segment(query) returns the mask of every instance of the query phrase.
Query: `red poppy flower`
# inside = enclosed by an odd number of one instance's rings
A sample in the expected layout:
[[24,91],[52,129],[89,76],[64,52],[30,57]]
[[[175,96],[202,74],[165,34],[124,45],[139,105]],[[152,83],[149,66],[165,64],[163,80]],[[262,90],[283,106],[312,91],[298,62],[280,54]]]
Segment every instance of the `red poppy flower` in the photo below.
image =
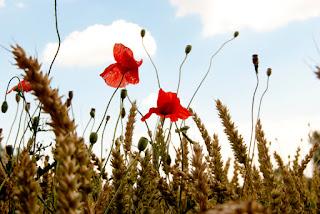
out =
[[7,94],[12,93],[10,92],[15,91],[19,92],[21,91],[25,92],[28,92],[32,90],[31,85],[28,81],[23,80],[19,82],[18,85],[14,86],[13,88],[8,91],[7,90]]
[[178,98],[176,93],[168,92],[164,92],[161,88],[159,91],[157,103],[157,107],[155,108],[150,108],[149,111],[141,120],[144,121],[147,119],[154,113],[162,117],[166,118],[170,118],[171,122],[175,122],[179,119],[185,120],[186,119],[191,115],[187,108],[182,107],[180,103],[180,99]]
[[109,65],[100,75],[105,81],[107,85],[117,88],[117,87],[121,88],[124,87],[129,84],[135,84],[139,83],[138,68],[142,63],[142,60],[138,61],[134,60],[133,53],[130,48],[127,47],[120,43],[116,43],[114,46],[113,52],[116,63]]

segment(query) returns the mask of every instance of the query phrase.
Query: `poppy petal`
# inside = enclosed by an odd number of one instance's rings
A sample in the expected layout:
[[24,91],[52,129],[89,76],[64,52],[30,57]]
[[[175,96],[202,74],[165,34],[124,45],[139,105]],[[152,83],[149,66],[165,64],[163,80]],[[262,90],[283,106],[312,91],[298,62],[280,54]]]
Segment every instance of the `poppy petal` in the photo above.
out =
[[[121,69],[121,66],[117,63],[113,63],[115,64],[112,64],[105,69],[103,73],[100,74],[101,77],[105,80],[106,84],[110,86],[115,88],[119,87],[120,88],[125,87],[128,83],[125,77],[123,77],[123,73]],[[121,84],[120,82],[121,80]]]
[[[113,53],[114,53],[114,57],[117,63],[121,64],[124,67],[128,68],[132,68],[140,66],[141,64],[139,65],[140,62],[136,62],[136,60],[134,59],[132,50],[129,48],[120,43],[116,43],[114,46]],[[142,64],[142,61],[141,62]]]
[[125,74],[125,78],[124,76],[126,82],[128,83],[126,84],[135,84],[139,83],[139,76],[138,69],[134,69],[134,70],[127,71]]
[[157,103],[157,107],[163,106],[167,104],[168,102],[170,103],[179,98],[177,98],[177,94],[172,92],[165,92],[160,88],[158,95]]
[[150,108],[148,113],[140,119],[142,120],[140,121],[144,121],[143,122],[147,119],[154,113],[158,115],[159,115],[159,112],[157,108]]
[[176,114],[178,118],[182,119],[183,120],[187,119],[190,115],[191,117],[191,114],[188,109],[185,108],[180,105],[180,108],[178,110],[177,114]]

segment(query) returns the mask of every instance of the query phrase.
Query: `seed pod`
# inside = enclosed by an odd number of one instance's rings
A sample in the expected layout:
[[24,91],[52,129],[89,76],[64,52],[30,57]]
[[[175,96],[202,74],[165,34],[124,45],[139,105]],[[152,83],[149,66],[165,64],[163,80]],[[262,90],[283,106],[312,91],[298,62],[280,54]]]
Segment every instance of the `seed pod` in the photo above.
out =
[[19,93],[16,93],[15,98],[16,102],[19,103],[21,98]]
[[33,118],[32,123],[32,128],[35,132],[36,131],[39,125],[39,117],[37,116]]
[[69,99],[73,99],[73,91],[69,91],[68,94]]
[[143,38],[145,35],[145,29],[142,29],[140,33],[141,37]]
[[188,54],[191,52],[192,48],[192,46],[191,45],[187,45],[185,48],[185,53]]
[[92,132],[89,137],[90,144],[92,144],[92,145],[96,143],[98,138],[98,136],[96,132]]
[[272,69],[270,68],[268,68],[267,71],[267,76],[270,77],[272,73]]
[[5,148],[6,152],[10,158],[11,156],[12,158],[13,153],[13,149],[12,145],[7,145]]
[[239,36],[239,32],[237,31],[235,31],[234,34],[234,38],[238,37]]
[[27,102],[25,106],[25,111],[28,112],[29,112],[30,108],[30,102]]
[[127,96],[127,90],[126,89],[122,89],[121,92],[121,99],[124,100]]
[[138,148],[140,152],[141,152],[145,150],[147,146],[149,141],[148,140],[147,138],[143,137],[141,137],[138,143]]
[[125,108],[122,108],[121,111],[121,118],[123,119],[125,117],[126,113]]
[[8,109],[8,105],[7,101],[4,101],[2,104],[1,109],[2,113],[6,113]]
[[110,119],[110,115],[107,115],[106,120],[109,121]]
[[252,57],[252,61],[254,65],[256,73],[258,73],[258,69],[259,63],[258,55],[257,54],[253,54]]
[[91,118],[95,118],[95,110],[96,112],[95,108],[91,108],[90,113]]

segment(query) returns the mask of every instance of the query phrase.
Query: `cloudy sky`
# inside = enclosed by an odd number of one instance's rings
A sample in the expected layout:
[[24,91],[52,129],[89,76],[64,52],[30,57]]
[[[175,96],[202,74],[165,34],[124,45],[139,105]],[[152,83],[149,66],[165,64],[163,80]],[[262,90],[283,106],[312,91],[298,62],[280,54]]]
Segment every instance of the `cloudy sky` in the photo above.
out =
[[[313,73],[314,66],[320,62],[320,54],[315,46],[320,45],[320,0],[195,0],[133,1],[113,0],[105,1],[73,0],[59,1],[58,10],[59,27],[62,43],[61,50],[52,71],[53,86],[60,88],[60,93],[65,94],[70,90],[74,91],[74,110],[80,134],[88,121],[90,108],[96,107],[98,121],[113,90],[106,85],[99,75],[108,65],[114,61],[112,51],[114,43],[120,42],[133,49],[136,59],[144,59],[140,71],[140,83],[127,88],[132,99],[136,99],[140,110],[145,113],[150,107],[155,105],[158,90],[154,70],[141,45],[140,28],[146,28],[145,44],[159,71],[160,80],[164,91],[176,90],[179,66],[183,59],[185,45],[191,44],[193,48],[183,68],[181,87],[179,95],[183,105],[187,104],[208,67],[211,54],[225,41],[231,38],[235,30],[240,31],[240,36],[225,47],[215,59],[211,72],[199,92],[192,105],[193,109],[200,115],[212,135],[217,132],[220,136],[224,158],[231,156],[229,148],[215,108],[214,99],[221,99],[228,107],[233,119],[247,142],[249,141],[251,126],[251,101],[256,79],[251,59],[252,54],[259,54],[260,62],[260,71],[259,76],[261,84],[257,93],[258,100],[266,86],[266,71],[269,66],[273,71],[270,81],[269,90],[265,97],[261,111],[261,118],[268,140],[272,142],[271,148],[284,156],[293,155],[299,145],[304,153],[309,150],[308,137],[309,131],[320,127],[319,100],[320,82]],[[46,71],[57,46],[57,38],[54,25],[54,8],[53,1],[34,0],[0,0],[0,45],[7,47],[18,42],[27,52],[39,58],[43,63],[43,70]],[[12,76],[22,74],[13,65],[12,55],[4,49],[0,49],[0,89],[4,95],[8,81]],[[8,97],[10,108],[9,113],[0,117],[0,123],[6,135],[14,116],[14,96]],[[110,112],[111,122],[108,126],[111,134],[120,102],[118,98],[113,101]],[[145,127],[138,120],[136,131],[136,139],[146,134]],[[196,129],[189,134],[200,141]],[[151,123],[155,121],[155,116],[152,116]],[[29,95],[28,99],[32,101],[33,97]],[[110,141],[104,146],[108,148]],[[187,121],[192,126],[192,121]]]

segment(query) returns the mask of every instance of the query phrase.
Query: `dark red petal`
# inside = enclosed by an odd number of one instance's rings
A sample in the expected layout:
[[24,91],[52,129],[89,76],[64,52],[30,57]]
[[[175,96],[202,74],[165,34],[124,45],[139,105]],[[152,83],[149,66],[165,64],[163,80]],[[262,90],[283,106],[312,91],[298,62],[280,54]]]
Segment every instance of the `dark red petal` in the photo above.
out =
[[127,71],[125,74],[125,77],[124,77],[127,83],[130,84],[128,83],[132,84],[136,84],[139,83],[139,78],[138,69],[136,68],[137,69]]
[[19,91],[28,92],[32,90],[31,85],[28,81],[23,80],[21,81],[15,86],[8,91],[7,90],[7,94],[11,93],[13,91]]
[[[100,74],[101,77],[105,80],[106,84],[110,86],[115,88],[119,87],[120,88],[125,87],[128,83],[123,75],[124,72],[121,69],[123,68],[117,63],[113,64],[112,64],[105,69],[103,73]],[[121,80],[121,85],[120,83]]]
[[183,120],[187,119],[190,115],[191,117],[191,114],[188,109],[185,108],[180,105],[179,109],[178,107],[178,112],[176,113],[177,117]]
[[[166,105],[169,101],[169,103],[173,102],[177,102],[177,94],[172,92],[165,92],[160,88],[158,95],[157,106],[158,107],[160,107]],[[179,103],[179,100],[178,101]]]
[[147,119],[154,113],[157,113],[155,114],[159,115],[159,112],[157,108],[150,108],[148,113],[140,119],[142,120],[140,121],[144,121],[143,122]]
[[171,115],[167,115],[166,118],[170,118],[171,122],[175,122],[179,119],[178,118],[176,114],[169,114]]
[[121,66],[128,68],[132,68],[137,67],[139,66],[139,62],[135,62],[137,61],[134,59],[132,50],[129,48],[120,43],[116,43],[114,46],[113,53],[114,53],[114,57],[117,63],[121,64]]

